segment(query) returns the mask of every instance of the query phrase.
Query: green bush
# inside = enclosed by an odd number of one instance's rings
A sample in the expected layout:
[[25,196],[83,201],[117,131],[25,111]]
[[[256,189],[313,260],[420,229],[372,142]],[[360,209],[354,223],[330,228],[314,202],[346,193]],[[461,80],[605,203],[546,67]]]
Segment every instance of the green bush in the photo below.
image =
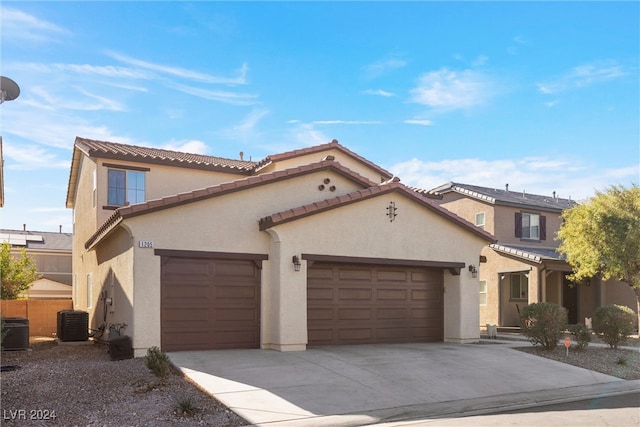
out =
[[159,348],[154,346],[148,349],[146,356],[144,358],[144,362],[147,367],[154,373],[154,375],[162,379],[166,378],[170,371],[170,361],[166,353],[162,352]]
[[573,335],[575,340],[577,343],[576,349],[580,351],[586,349],[591,341],[591,333],[585,325],[581,324],[572,325],[569,329],[569,332]]
[[184,396],[177,399],[175,403],[174,408],[175,413],[182,416],[189,417],[194,415],[200,411],[200,410],[197,406],[195,401],[192,397],[188,396]]
[[566,327],[567,321],[567,310],[557,304],[544,302],[530,304],[524,307],[521,311],[520,317],[524,334],[534,346],[540,345],[545,349],[550,351],[556,348],[558,341]]
[[635,314],[633,310],[625,306],[615,305],[599,306],[594,313],[592,323],[594,332],[601,335],[604,342],[608,344],[611,348],[616,348],[626,342],[627,337],[634,332],[634,324]]

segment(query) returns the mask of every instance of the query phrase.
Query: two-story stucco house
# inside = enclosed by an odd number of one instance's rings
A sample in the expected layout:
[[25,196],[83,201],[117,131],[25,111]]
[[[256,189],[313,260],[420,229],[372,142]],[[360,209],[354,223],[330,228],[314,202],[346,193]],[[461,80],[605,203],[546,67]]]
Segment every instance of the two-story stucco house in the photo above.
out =
[[478,340],[478,280],[467,270],[469,265],[477,266],[481,249],[493,241],[493,236],[404,186],[387,171],[335,142],[265,157],[259,162],[236,160],[77,138],[74,146],[66,205],[74,211],[73,265],[76,309],[88,310],[92,329],[106,329],[112,324],[126,324],[121,333],[131,336],[136,356],[154,345],[166,351],[233,348],[301,350],[313,345],[434,341],[468,342]]
[[421,193],[439,197],[436,203],[473,223],[478,227],[494,235],[497,241],[482,249],[482,262],[479,269],[480,291],[480,325],[519,326],[518,312],[527,304],[544,301],[560,304],[568,310],[569,324],[584,323],[599,305],[614,304],[626,305],[635,310],[635,295],[627,284],[614,281],[602,282],[598,277],[583,283],[571,283],[566,277],[573,270],[556,250],[560,243],[555,239],[562,222],[561,211],[575,206],[576,202],[553,195],[547,196],[509,190],[508,185],[503,189],[490,188],[451,182],[428,191],[417,190]]

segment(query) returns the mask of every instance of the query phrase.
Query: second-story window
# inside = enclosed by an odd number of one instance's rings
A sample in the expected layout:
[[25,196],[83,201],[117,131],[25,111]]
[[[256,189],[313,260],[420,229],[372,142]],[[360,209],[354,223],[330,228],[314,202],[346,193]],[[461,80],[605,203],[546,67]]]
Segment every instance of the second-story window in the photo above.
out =
[[546,240],[546,217],[535,213],[520,212],[516,212],[515,217],[515,236],[524,240],[533,240],[535,241]]
[[127,206],[125,205],[140,203],[145,201],[145,172],[130,170],[124,170],[108,169],[108,205],[113,206]]
[[483,212],[479,213],[476,213],[475,216],[475,225],[483,229],[485,228],[485,213]]

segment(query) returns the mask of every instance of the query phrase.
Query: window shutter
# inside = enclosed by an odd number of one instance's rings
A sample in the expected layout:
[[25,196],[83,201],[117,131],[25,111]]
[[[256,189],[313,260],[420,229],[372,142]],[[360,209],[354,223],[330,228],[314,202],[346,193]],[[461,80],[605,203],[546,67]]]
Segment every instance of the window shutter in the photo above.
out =
[[542,214],[539,218],[540,232],[540,240],[546,240],[546,216],[542,216]]
[[515,237],[517,238],[521,238],[522,236],[522,215],[520,212],[516,212],[515,215]]

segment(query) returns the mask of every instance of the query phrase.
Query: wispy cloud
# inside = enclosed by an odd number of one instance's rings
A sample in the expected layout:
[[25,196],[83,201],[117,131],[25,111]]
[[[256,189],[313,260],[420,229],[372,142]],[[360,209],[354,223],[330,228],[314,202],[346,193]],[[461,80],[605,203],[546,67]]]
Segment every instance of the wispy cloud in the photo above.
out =
[[473,70],[453,71],[445,68],[435,71],[429,72],[420,76],[417,86],[410,91],[412,102],[424,105],[438,110],[453,110],[470,108],[485,102],[489,95],[489,86],[488,79],[482,74]]
[[429,126],[433,125],[433,122],[431,120],[417,119],[408,119],[410,120],[406,120],[402,121],[406,124],[417,125],[425,126]]
[[338,124],[343,125],[374,125],[381,124],[381,121],[370,121],[348,120],[318,120],[312,122],[312,124],[319,125],[334,125]]
[[416,158],[393,165],[389,169],[407,185],[426,189],[430,189],[450,181],[503,189],[507,183],[512,191],[525,191],[529,193],[549,195],[554,191],[562,198],[584,199],[592,196],[595,190],[600,190],[616,183],[627,184],[631,182],[637,182],[639,165],[632,165],[604,171],[599,174],[592,174],[593,168],[567,161],[560,161],[541,157],[529,158],[494,160],[483,160],[471,158],[428,162]]
[[248,69],[248,65],[246,63],[242,65],[238,71],[236,76],[232,77],[222,77],[200,72],[179,67],[158,64],[138,59],[113,51],[107,51],[106,54],[112,58],[129,65],[165,74],[184,79],[205,83],[216,84],[243,85],[247,83],[246,77]]
[[60,37],[65,37],[71,35],[70,31],[52,23],[16,9],[4,6],[0,12],[0,21],[2,28],[3,43],[12,40],[37,44],[58,42]]
[[[135,144],[137,142],[113,133],[106,125],[94,125],[82,119],[78,115],[60,111],[35,112],[31,106],[23,101],[20,108],[3,109],[3,132],[6,141],[11,140],[6,136],[11,135],[34,144],[71,150],[75,136],[81,136],[93,139]],[[37,126],[34,126],[34,114],[37,114]]]
[[167,83],[167,86],[184,93],[199,97],[205,99],[221,102],[232,105],[245,106],[250,106],[259,103],[257,95],[239,93],[228,91],[213,90],[200,88],[181,84],[171,83]]
[[365,90],[364,93],[370,95],[386,97],[391,97],[396,96],[394,93],[379,89],[377,90]]
[[538,92],[544,94],[555,94],[600,83],[606,82],[626,76],[630,73],[622,66],[616,63],[598,63],[584,64],[573,68],[558,78],[543,82],[537,84]]
[[62,160],[49,150],[40,146],[32,145],[20,146],[4,142],[3,154],[7,159],[6,168],[10,170],[29,170],[52,169],[67,169],[69,166],[69,159]]
[[367,65],[363,67],[364,72],[368,78],[375,78],[380,76],[388,72],[405,67],[408,64],[405,60],[394,58],[384,60],[375,62]]

